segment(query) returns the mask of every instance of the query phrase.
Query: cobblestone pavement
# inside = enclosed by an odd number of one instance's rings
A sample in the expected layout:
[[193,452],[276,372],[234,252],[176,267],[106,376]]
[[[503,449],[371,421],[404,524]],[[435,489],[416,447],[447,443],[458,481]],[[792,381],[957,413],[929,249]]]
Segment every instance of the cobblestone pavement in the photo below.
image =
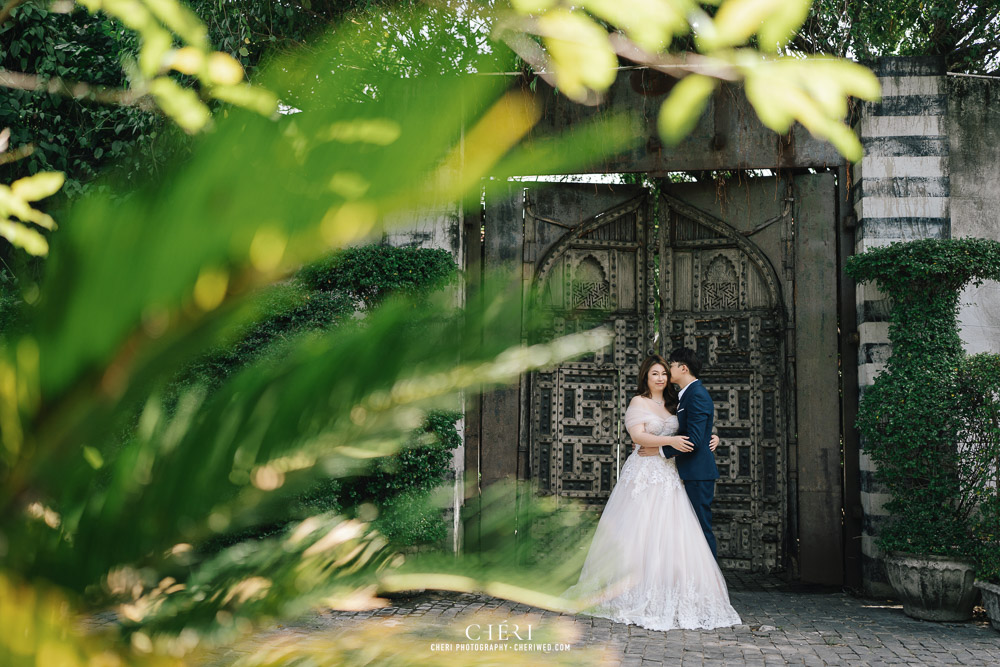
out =
[[[214,657],[213,664],[225,665],[254,652],[261,643],[276,640],[303,642],[325,637],[331,639],[359,633],[362,627],[381,626],[386,634],[394,628],[425,624],[422,645],[429,651],[433,641],[455,644],[467,642],[461,629],[478,613],[489,612],[513,624],[526,617],[535,622],[561,621],[575,633],[561,664],[573,664],[574,651],[580,659],[591,649],[603,648],[598,663],[634,667],[669,665],[716,667],[730,666],[767,667],[774,665],[1000,665],[1000,633],[990,627],[982,613],[967,623],[929,623],[908,618],[896,602],[859,599],[839,591],[788,585],[776,579],[729,575],[731,599],[745,623],[740,626],[703,631],[676,630],[667,632],[653,631],[588,617],[563,615],[480,595],[428,593],[396,600],[388,608],[362,612],[324,612],[256,636],[250,644]],[[491,664],[489,655],[451,655],[452,664]],[[509,655],[505,664],[540,664],[546,661],[539,655]],[[443,663],[449,657],[439,654]]]

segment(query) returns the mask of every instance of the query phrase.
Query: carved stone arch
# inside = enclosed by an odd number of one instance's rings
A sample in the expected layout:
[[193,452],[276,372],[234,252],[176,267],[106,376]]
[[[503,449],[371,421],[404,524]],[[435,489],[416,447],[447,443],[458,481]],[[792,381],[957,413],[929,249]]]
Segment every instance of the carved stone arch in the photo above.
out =
[[[647,202],[645,196],[641,195],[591,217],[578,225],[568,232],[544,254],[537,264],[536,277],[540,281],[546,279],[556,263],[569,248],[575,244],[591,242],[600,244],[609,241],[624,243],[636,243],[635,219]],[[602,228],[607,230],[606,234],[596,234]],[[598,236],[606,236],[609,238],[595,238]]]
[[[670,212],[674,212],[705,231],[700,234],[691,234],[684,241],[693,245],[699,244],[732,245],[739,249],[750,261],[760,279],[763,292],[767,302],[763,307],[777,310],[784,320],[781,282],[777,272],[763,252],[747,237],[725,222],[667,193],[661,193],[661,202],[667,215],[668,225]],[[661,243],[661,252],[664,246],[669,245],[669,240],[664,236]],[[664,307],[669,308],[670,304],[665,303]]]

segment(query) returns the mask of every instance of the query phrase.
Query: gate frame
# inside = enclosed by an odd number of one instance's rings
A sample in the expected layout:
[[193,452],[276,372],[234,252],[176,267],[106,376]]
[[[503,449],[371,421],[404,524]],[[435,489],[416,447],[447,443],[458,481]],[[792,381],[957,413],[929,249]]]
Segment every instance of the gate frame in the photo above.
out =
[[[690,137],[675,150],[664,150],[655,133],[655,121],[646,123],[650,134],[643,150],[620,156],[576,173],[646,173],[655,178],[673,171],[772,169],[778,176],[793,177],[802,173],[830,172],[837,177],[832,212],[837,224],[823,244],[832,240],[835,266],[841,269],[854,246],[847,163],[826,143],[812,138],[798,125],[788,135],[780,136],[761,126],[738,87],[727,85],[717,92]],[[858,398],[855,357],[857,350],[854,310],[855,294],[853,283],[838,270],[835,287],[838,332],[837,345],[841,375],[838,386],[841,403],[835,415],[843,445],[839,485],[817,491],[837,492],[842,499],[843,525],[837,540],[842,558],[834,575],[800,561],[790,564],[791,577],[860,589],[860,494],[857,469],[858,453],[856,432],[852,426]],[[486,400],[470,397],[466,413],[466,478],[480,481],[469,497],[475,497],[486,484],[503,479],[525,479],[528,469],[527,414],[522,414],[517,395],[531,388],[525,376],[519,387],[494,391]],[[658,75],[645,70],[635,70],[617,81],[604,105],[590,110],[573,105],[542,85],[536,94],[544,110],[538,132],[564,132],[595,114],[622,107],[643,113],[650,122],[662,99],[647,82]],[[473,212],[466,216],[466,265],[471,299],[484,265],[515,268],[519,262],[522,278],[527,282],[524,229],[508,229],[502,237],[492,237],[490,221],[504,215],[490,204],[480,218]],[[515,195],[495,203],[512,219],[524,219]],[[787,465],[790,505],[798,500],[799,489],[790,483],[802,464],[798,456],[793,470],[791,455]],[[788,520],[803,540],[804,511],[800,506]],[[794,356],[796,372],[801,378],[802,359],[796,351],[786,350],[786,356]],[[494,445],[517,438],[516,454]],[[800,390],[798,376],[786,386],[795,399]],[[474,528],[467,525],[466,545],[475,548]],[[516,182],[508,184],[510,196],[523,187]],[[480,245],[480,219],[488,231]],[[789,433],[789,448],[795,442]],[[793,283],[798,291],[798,275]]]

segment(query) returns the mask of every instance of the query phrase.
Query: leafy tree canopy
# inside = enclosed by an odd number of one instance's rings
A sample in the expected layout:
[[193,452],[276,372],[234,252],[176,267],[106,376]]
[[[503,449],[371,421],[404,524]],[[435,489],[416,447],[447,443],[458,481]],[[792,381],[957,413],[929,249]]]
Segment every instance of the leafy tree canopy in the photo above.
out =
[[[97,174],[115,166],[123,185],[143,183],[161,172],[167,159],[177,150],[181,133],[149,103],[109,104],[113,99],[88,100],[51,92],[53,82],[86,83],[89,90],[120,90],[129,84],[128,70],[140,51],[136,33],[103,12],[94,14],[77,5],[70,11],[51,12],[49,2],[16,2],[7,20],[0,20],[0,73],[15,79],[0,78],[8,104],[0,105],[0,129],[10,128],[10,147],[32,146],[28,157],[0,164],[0,181],[5,183],[46,170],[66,173],[65,195],[72,197],[90,188]],[[348,50],[354,67],[361,63],[372,72],[414,73],[418,60],[423,71],[469,71],[471,56],[491,53],[483,7],[457,13],[447,3],[423,13],[422,26],[409,19],[420,3],[410,0],[324,0],[278,3],[255,0],[235,4],[210,0],[182,0],[204,23],[212,47],[235,58],[252,81],[259,67],[277,55],[302,48],[313,48],[317,37],[343,22],[340,32],[367,28],[365,39],[338,41],[340,51]],[[277,91],[285,102],[294,106],[304,103],[289,91]],[[183,84],[191,77],[175,76]]]
[[816,0],[805,24],[792,45],[798,49],[814,53],[828,53],[868,61],[880,56],[940,55],[945,57],[948,71],[961,73],[1000,74],[1000,3],[996,0],[882,0],[878,2],[844,2],[840,0]]

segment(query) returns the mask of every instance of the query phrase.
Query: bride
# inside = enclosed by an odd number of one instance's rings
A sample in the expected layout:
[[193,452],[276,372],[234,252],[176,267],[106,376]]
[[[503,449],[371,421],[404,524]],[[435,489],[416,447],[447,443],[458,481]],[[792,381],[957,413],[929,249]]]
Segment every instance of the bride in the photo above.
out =
[[[659,456],[641,457],[635,451],[626,459],[600,520],[578,582],[563,594],[589,606],[585,613],[654,630],[714,628],[742,623],[729,601],[727,586],[684,489],[673,458],[667,459]],[[638,392],[625,412],[625,425],[634,443],[657,446],[670,446],[682,453],[693,450],[689,438],[677,435],[677,394],[669,381],[668,363],[657,354],[647,358],[640,368]],[[713,435],[710,449],[714,450],[719,440]]]

